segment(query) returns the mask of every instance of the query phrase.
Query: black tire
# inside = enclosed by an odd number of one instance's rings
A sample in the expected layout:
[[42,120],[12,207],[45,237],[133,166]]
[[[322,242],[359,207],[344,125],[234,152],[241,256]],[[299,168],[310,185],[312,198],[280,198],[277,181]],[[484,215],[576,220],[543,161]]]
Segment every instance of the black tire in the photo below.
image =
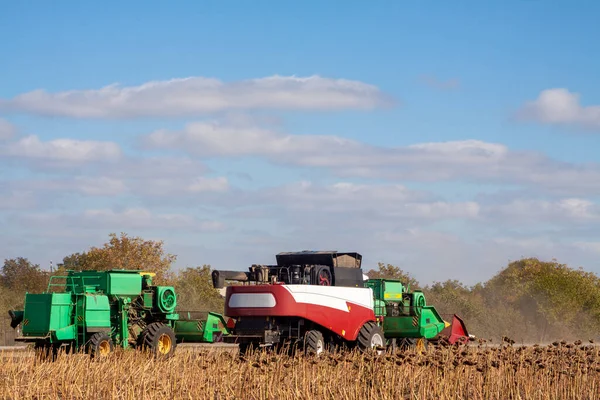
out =
[[[385,348],[385,339],[383,331],[378,325],[371,321],[365,323],[359,332],[357,342],[359,349],[363,352],[369,352],[373,351],[374,347],[380,347]],[[380,349],[376,350],[376,354],[382,354],[385,350]]]
[[305,354],[310,355],[320,355],[324,351],[325,347],[325,341],[323,335],[320,331],[316,330],[311,330],[305,333],[304,340],[304,350]]
[[89,354],[91,358],[100,358],[105,357],[114,351],[114,344],[112,340],[108,334],[101,332],[93,334],[86,344],[86,352]]
[[176,348],[176,337],[171,327],[159,322],[155,322],[148,325],[140,335],[141,337],[141,349],[150,352],[156,357],[163,359],[167,359],[173,356]]

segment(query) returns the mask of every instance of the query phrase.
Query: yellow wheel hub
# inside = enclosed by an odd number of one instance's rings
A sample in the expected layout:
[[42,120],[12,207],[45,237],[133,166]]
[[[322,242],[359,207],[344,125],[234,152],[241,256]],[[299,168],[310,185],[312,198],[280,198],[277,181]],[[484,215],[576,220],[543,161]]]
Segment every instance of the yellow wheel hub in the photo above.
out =
[[104,340],[105,341],[100,342],[98,346],[99,352],[100,355],[103,356],[108,355],[110,352],[110,344],[108,341]]
[[172,346],[172,342],[171,337],[167,334],[165,333],[160,336],[158,340],[158,349],[159,353],[164,354],[168,354],[170,351]]

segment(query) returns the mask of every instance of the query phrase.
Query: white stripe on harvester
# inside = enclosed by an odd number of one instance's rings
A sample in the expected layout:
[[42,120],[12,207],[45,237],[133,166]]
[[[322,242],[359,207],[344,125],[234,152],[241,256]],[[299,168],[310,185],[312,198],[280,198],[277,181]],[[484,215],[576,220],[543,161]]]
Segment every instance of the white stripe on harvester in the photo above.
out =
[[340,310],[345,312],[349,312],[347,302],[359,305],[371,309],[373,308],[373,294],[371,288],[358,288],[311,285],[281,285],[290,292],[296,302],[300,303],[324,306]]

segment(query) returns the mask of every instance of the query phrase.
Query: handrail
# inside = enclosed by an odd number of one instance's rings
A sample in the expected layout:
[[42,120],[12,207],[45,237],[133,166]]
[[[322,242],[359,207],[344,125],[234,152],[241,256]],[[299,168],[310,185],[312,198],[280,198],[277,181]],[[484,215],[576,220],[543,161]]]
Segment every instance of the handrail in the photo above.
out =
[[[92,286],[90,285],[86,285],[85,278],[87,277],[82,276],[70,276],[56,275],[50,277],[46,293],[49,293],[52,287],[65,287],[65,291],[70,291],[76,294],[76,280],[80,281],[80,287],[83,288],[86,286]],[[67,281],[60,283],[53,283],[53,281],[58,279],[64,279]],[[93,279],[97,280],[97,277],[91,276],[87,278],[89,283],[89,279]],[[98,287],[99,285],[98,283],[94,283],[93,286]]]

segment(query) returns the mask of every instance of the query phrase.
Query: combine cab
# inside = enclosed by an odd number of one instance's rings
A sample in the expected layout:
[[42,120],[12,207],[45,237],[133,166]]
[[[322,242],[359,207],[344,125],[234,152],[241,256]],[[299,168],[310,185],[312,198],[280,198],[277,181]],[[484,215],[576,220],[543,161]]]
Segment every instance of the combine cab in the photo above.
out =
[[251,347],[299,347],[310,353],[319,353],[328,346],[357,347],[364,351],[376,348],[381,351],[389,344],[394,347],[398,340],[404,345],[444,337],[447,324],[432,306],[427,306],[422,291],[408,292],[400,281],[377,279],[365,280],[361,267],[362,256],[357,253],[344,253],[321,251],[315,252],[306,251],[276,254],[277,265],[252,265],[248,272],[215,270],[212,274],[214,288],[223,288],[228,280],[243,283],[227,287],[225,297],[225,315],[236,321],[229,336],[224,337],[223,341],[238,343],[242,352]]

